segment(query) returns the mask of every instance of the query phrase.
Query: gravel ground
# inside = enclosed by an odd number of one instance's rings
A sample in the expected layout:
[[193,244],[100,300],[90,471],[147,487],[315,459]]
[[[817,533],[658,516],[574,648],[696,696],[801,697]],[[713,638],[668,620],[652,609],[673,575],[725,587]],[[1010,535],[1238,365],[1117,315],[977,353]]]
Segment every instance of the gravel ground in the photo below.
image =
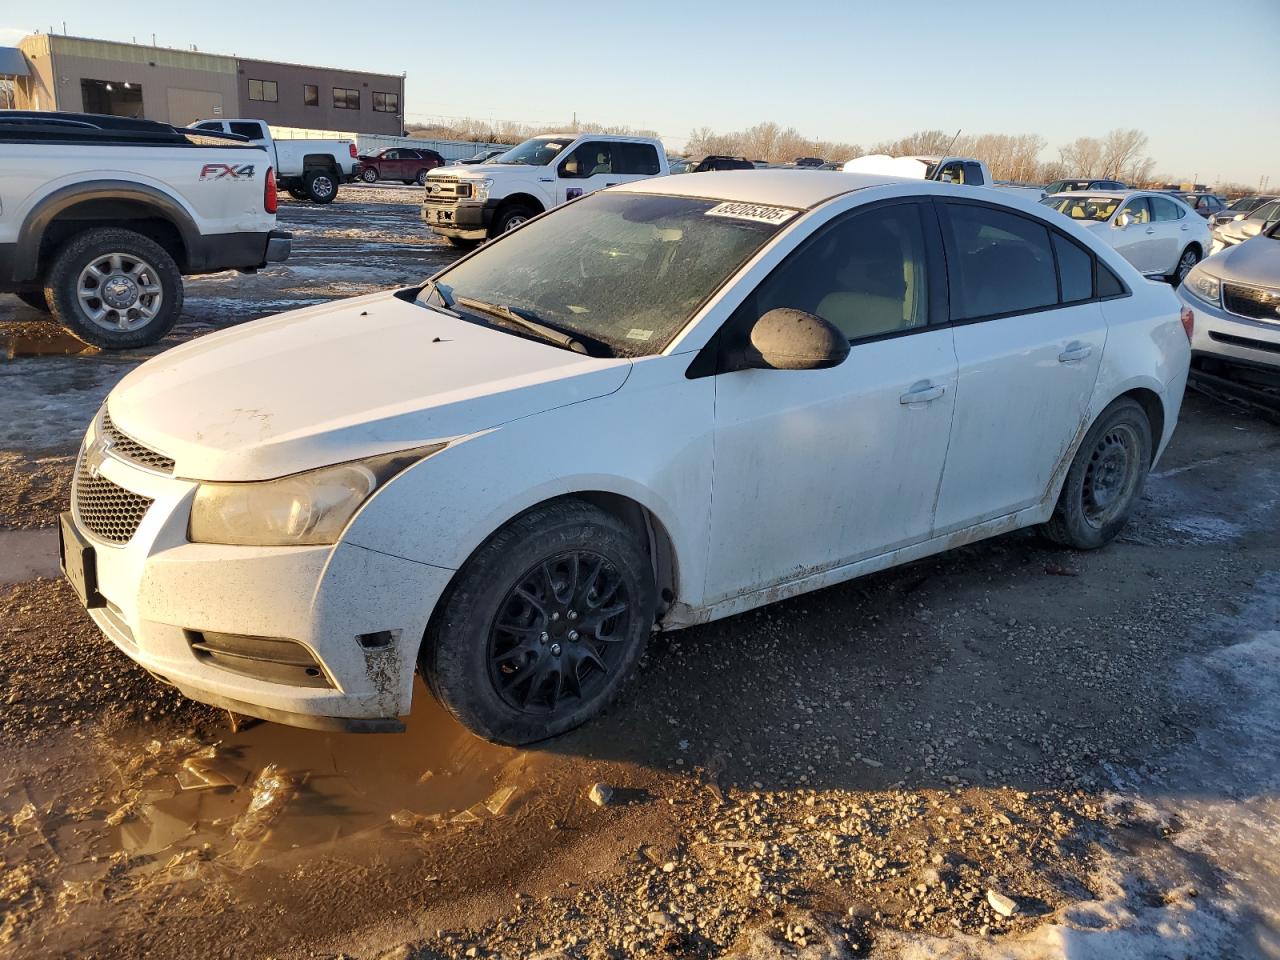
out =
[[[823,957],[1280,956],[1280,607],[1274,601],[1280,564],[1280,430],[1192,395],[1135,519],[1118,542],[1093,554],[1062,552],[1023,531],[717,623],[655,639],[626,695],[607,716],[534,751],[480,744],[443,716],[420,686],[408,734],[359,738],[258,725],[234,729],[226,715],[181,699],[137,668],[99,635],[61,581],[42,579],[0,586],[0,956],[224,957]],[[418,279],[455,255],[420,229],[409,190],[350,188],[328,209],[282,201],[281,223],[296,233],[294,260],[255,277],[219,276],[190,282],[187,316],[163,346],[267,313]],[[63,355],[55,334],[16,300],[1,298],[0,333],[17,357],[0,368],[0,529],[53,524],[80,431],[111,384],[145,356]]]

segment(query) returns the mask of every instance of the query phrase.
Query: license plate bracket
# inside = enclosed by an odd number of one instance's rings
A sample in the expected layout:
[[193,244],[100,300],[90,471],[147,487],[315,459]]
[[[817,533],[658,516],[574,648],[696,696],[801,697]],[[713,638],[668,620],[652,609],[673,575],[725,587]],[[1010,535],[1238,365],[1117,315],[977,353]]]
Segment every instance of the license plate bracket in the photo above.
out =
[[98,590],[95,549],[77,528],[69,510],[60,514],[59,533],[59,557],[62,571],[83,605],[88,609],[104,607],[107,603]]

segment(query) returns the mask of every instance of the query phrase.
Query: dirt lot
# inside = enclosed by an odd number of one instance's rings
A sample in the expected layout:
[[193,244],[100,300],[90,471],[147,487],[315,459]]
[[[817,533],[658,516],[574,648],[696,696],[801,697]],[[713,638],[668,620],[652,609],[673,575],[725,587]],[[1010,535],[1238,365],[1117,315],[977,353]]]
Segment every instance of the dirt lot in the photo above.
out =
[[[328,735],[262,724],[235,729],[226,714],[183,700],[139,670],[99,635],[56,573],[52,531],[80,432],[111,384],[147,355],[67,354],[68,344],[17,300],[0,297],[0,406],[0,956],[25,957],[931,957],[1280,957],[1280,429],[1191,394],[1172,447],[1151,479],[1139,514],[1118,543],[1090,555],[1059,551],[1024,531],[698,629],[655,639],[624,699],[606,717],[537,750],[495,748],[460,731],[419,687],[406,735],[375,737]],[[418,279],[455,255],[418,226],[412,191],[358,187],[329,208],[282,202],[281,223],[296,234],[294,259],[252,278],[228,274],[190,282],[185,319],[161,347],[272,312]]]

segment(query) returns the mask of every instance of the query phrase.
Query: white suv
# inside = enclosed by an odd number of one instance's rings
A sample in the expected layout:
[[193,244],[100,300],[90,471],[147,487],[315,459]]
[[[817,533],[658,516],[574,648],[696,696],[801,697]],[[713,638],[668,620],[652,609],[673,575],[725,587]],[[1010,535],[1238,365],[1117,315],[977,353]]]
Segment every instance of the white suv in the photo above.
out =
[[1050,539],[1079,548],[1101,547],[1120,531],[1175,427],[1189,365],[1188,329],[1170,288],[1150,283],[1090,232],[1006,191],[819,171],[766,170],[651,179],[584,198],[501,237],[421,285],[265,318],[182,345],[136,368],[112,391],[85,439],[61,532],[67,575],[104,631],[128,655],[190,696],[240,712],[312,727],[394,731],[409,708],[415,667],[451,712],[480,736],[515,744],[562,733],[604,708],[637,662],[650,633],[709,621],[1018,528],[1041,524]]

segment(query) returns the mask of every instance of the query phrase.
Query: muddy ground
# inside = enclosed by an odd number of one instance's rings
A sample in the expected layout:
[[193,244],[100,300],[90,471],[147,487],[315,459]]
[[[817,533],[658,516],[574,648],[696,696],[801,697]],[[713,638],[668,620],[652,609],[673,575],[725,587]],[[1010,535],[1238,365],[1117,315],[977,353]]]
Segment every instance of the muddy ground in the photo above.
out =
[[418,226],[411,190],[354,187],[328,208],[282,201],[280,221],[295,234],[294,258],[255,277],[224,275],[189,282],[185,319],[159,348],[122,356],[78,352],[23,304],[0,296],[0,401],[0,956],[9,957],[952,957],[1280,957],[1280,428],[1193,395],[1134,521],[1116,544],[1092,554],[1061,552],[1025,531],[652,642],[636,679],[609,715],[536,750],[503,749],[474,740],[443,715],[420,684],[405,735],[328,735],[265,724],[237,728],[226,714],[184,700],[148,677],[101,637],[56,575],[54,523],[80,432],[113,382],[156,349],[270,312],[419,279],[455,256]]

